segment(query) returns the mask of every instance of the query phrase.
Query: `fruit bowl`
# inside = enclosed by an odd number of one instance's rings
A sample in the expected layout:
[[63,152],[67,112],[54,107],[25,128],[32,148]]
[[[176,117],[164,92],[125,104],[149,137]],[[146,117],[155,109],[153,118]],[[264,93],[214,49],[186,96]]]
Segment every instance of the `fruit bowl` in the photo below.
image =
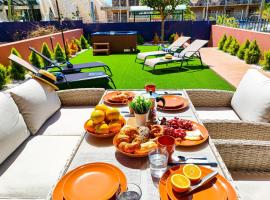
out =
[[120,132],[121,128],[126,124],[126,120],[124,118],[120,113],[118,109],[114,108],[107,107],[106,105],[102,104],[96,106],[94,111],[91,113],[91,117],[85,122],[84,127],[85,131],[89,134],[95,137],[104,138],[111,137],[115,135]]

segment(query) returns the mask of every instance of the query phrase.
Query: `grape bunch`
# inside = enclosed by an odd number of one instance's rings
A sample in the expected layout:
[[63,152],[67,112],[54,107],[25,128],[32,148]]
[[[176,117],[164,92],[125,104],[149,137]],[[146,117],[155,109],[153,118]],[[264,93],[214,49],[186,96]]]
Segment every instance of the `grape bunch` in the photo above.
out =
[[193,126],[191,121],[182,119],[180,119],[176,117],[170,120],[167,120],[164,116],[161,121],[161,124],[164,125],[164,133],[165,135],[169,135],[175,138],[179,138],[183,139],[186,135],[186,131],[191,131],[193,130]]

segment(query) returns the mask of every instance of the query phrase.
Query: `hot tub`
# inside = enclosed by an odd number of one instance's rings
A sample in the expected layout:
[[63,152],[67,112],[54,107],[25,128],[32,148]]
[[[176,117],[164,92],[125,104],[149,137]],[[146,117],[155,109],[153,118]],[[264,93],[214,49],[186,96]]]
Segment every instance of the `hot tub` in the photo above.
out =
[[110,52],[113,53],[135,52],[137,51],[137,32],[135,31],[109,31],[107,32],[96,32],[92,34],[92,42],[95,43],[109,43],[110,47]]

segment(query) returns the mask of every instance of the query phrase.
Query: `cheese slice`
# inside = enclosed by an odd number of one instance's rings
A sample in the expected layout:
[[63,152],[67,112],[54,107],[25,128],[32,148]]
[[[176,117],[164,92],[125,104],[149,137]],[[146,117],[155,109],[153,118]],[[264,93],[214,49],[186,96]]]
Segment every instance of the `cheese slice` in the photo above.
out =
[[198,129],[191,131],[186,131],[186,135],[184,139],[187,140],[195,141],[203,139],[203,137],[201,131]]

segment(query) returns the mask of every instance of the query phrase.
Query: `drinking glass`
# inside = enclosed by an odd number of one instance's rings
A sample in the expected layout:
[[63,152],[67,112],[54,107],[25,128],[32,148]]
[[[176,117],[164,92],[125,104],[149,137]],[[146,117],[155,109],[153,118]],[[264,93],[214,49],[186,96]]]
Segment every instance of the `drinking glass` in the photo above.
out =
[[142,193],[141,189],[137,184],[133,183],[128,183],[127,186],[127,190],[116,195],[116,200],[140,200],[142,195]]
[[153,83],[146,83],[145,86],[146,93],[150,92],[151,91],[154,93],[156,90],[156,85]]
[[149,152],[148,154],[150,165],[150,167],[151,175],[156,178],[160,178],[164,173],[167,169],[168,159],[168,155],[169,155],[165,147],[159,147]]

